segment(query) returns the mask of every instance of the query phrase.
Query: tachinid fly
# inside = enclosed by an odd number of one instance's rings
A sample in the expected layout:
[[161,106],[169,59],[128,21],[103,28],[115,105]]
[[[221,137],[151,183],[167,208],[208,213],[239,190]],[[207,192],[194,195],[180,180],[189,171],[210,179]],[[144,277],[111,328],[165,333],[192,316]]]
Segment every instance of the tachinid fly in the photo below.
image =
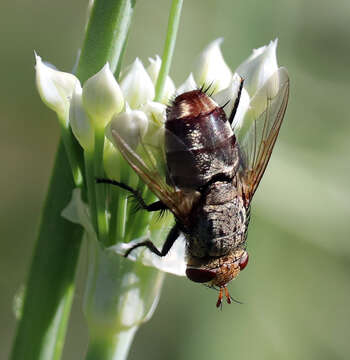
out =
[[[143,209],[149,211],[170,210],[175,218],[175,224],[169,233],[162,249],[158,250],[150,240],[142,242],[129,249],[125,256],[137,247],[144,246],[159,256],[165,256],[181,233],[185,236],[187,248],[187,266],[186,275],[191,280],[219,288],[218,308],[222,303],[222,299],[225,294],[228,303],[232,302],[226,286],[248,264],[248,254],[246,250],[247,229],[249,222],[251,201],[266,168],[282,122],[288,101],[289,89],[289,80],[287,72],[284,68],[280,68],[255,95],[251,102],[251,108],[256,112],[250,111],[249,116],[250,125],[238,141],[232,125],[238,106],[243,85],[242,81],[231,115],[227,118],[223,109],[219,106],[203,90],[195,90],[178,95],[168,109],[164,132],[164,142],[159,146],[143,143],[135,150],[116,132],[112,133],[121,153],[133,169],[160,200],[147,206],[137,191],[124,184],[110,180],[98,180],[117,185],[133,194]],[[272,94],[271,88],[277,84],[276,91]],[[164,158],[164,163],[159,165],[159,158]],[[159,169],[167,169],[164,173]]]

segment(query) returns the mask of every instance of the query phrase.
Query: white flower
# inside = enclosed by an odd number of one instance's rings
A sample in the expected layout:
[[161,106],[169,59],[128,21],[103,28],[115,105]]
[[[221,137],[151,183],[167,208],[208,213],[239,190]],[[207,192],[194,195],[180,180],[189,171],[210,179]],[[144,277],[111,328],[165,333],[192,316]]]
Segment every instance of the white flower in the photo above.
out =
[[131,110],[128,106],[125,112],[118,114],[114,116],[107,129],[106,133],[109,140],[114,144],[115,137],[114,133],[118,133],[121,137],[132,149],[135,149],[146,132],[148,127],[148,119],[146,115],[143,111],[137,110]]
[[137,57],[136,59],[127,72],[123,76],[121,82],[121,88],[123,92],[124,97],[126,101],[133,110],[148,102],[153,100],[155,93],[153,82],[145,69],[141,61]]
[[194,79],[193,74],[194,73],[190,73],[190,74],[184,82],[184,83],[179,86],[176,91],[176,95],[179,95],[185,92],[186,92],[198,89],[198,87]]
[[82,100],[82,89],[80,85],[77,85],[71,99],[69,113],[69,120],[73,133],[79,142],[82,147],[86,151],[93,151],[94,147],[94,128],[91,120],[84,110]]
[[[157,55],[156,55],[154,60],[153,58],[149,58],[150,65],[148,66],[147,71],[155,87],[158,77],[162,62],[161,58]],[[175,92],[175,87],[174,83],[168,75],[165,82],[165,87],[163,92],[163,96],[161,100],[162,103],[167,103],[168,101],[172,96]]]
[[[235,71],[245,80],[244,86],[252,98],[256,93],[264,84],[278,69],[276,53],[277,46],[278,40],[276,39],[270,42],[269,44],[253,50],[251,56],[240,65]],[[278,88],[274,90],[276,94]]]
[[111,119],[114,114],[118,113],[123,109],[124,103],[122,92],[109,67],[108,62],[99,72],[87,80],[84,84],[82,98],[84,108],[96,126],[103,129]]
[[56,70],[42,62],[41,57],[35,54],[36,63],[35,67],[36,71],[36,84],[42,101],[50,108],[56,112],[60,120],[64,121],[64,125],[68,125],[68,115],[70,98],[76,86],[80,86],[79,80],[72,74]]
[[199,86],[210,86],[210,91],[215,93],[221,90],[226,88],[230,85],[232,77],[232,73],[230,69],[227,65],[225,61],[221,52],[220,45],[224,39],[220,38],[210,43],[203,51],[199,56],[195,64],[194,69],[194,78]]
[[166,107],[164,104],[156,102],[150,101],[140,107],[140,110],[144,112],[146,114],[150,121],[156,122],[159,126],[163,126],[165,122],[166,114]]

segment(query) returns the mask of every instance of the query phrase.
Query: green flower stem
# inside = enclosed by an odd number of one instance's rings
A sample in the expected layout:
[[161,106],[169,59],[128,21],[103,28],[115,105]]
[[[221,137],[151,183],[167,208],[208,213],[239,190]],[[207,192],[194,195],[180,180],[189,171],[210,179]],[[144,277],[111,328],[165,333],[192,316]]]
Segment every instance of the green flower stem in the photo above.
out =
[[65,127],[60,119],[61,127],[61,136],[67,155],[68,159],[72,172],[74,182],[77,186],[81,186],[83,181],[81,167],[79,163],[78,156],[80,150],[81,153],[81,149],[77,148],[75,142],[76,141],[69,128]]
[[126,359],[131,345],[135,334],[137,330],[137,325],[125,331],[120,331],[117,335],[110,337],[108,335],[100,338],[92,338],[92,340],[89,344],[87,353],[86,360],[96,360],[100,359],[107,360],[112,359],[119,360]]
[[[99,240],[105,245],[109,245],[108,232],[108,228],[106,212],[106,188],[105,184],[98,183],[100,184],[95,183],[96,204],[97,212],[97,218],[98,232]],[[95,128],[95,138],[94,161],[94,178],[105,178],[103,163],[104,139],[105,139],[104,130],[103,128]]]
[[166,79],[169,73],[172,59],[175,47],[176,40],[180,19],[183,0],[173,0],[171,8],[169,17],[167,35],[166,39],[162,58],[162,62],[160,70],[155,89],[155,101],[161,101],[163,95]]
[[118,194],[117,207],[116,216],[114,217],[116,226],[114,234],[114,243],[123,241],[125,236],[126,221],[126,217],[127,213],[126,213],[128,201],[128,195],[123,191],[118,190]]
[[74,278],[81,242],[82,228],[62,218],[61,211],[66,206],[70,199],[72,191],[75,186],[63,143],[60,142],[46,200],[43,210],[40,228],[27,283],[22,315],[19,323],[11,356],[11,360],[36,360],[59,359],[62,352],[67,325],[74,292]]
[[79,79],[83,82],[100,70],[108,60],[112,73],[116,70],[122,56],[128,33],[136,0],[95,0],[91,12],[90,18],[85,36],[84,43],[78,66],[77,75]]
[[85,151],[84,153],[85,169],[85,176],[88,193],[88,200],[90,212],[91,219],[96,233],[98,233],[97,211],[96,202],[95,184],[94,169],[94,153],[92,152]]
[[[128,242],[134,239],[145,235],[145,232],[151,219],[153,214],[145,211],[138,211],[134,216],[129,218],[129,222],[127,224],[127,228],[124,242]],[[142,192],[142,196],[145,202],[149,204],[156,200],[156,198],[145,186]]]

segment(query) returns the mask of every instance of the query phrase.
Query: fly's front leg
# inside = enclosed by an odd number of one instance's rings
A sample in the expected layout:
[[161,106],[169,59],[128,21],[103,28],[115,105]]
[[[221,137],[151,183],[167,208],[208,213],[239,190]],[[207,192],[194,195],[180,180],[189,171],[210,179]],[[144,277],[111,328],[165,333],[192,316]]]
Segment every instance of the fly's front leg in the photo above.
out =
[[[146,204],[141,195],[138,191],[123,183],[114,180],[106,179],[101,179],[99,178],[95,180],[98,183],[104,183],[114,185],[119,187],[125,190],[130,192],[136,200],[140,208],[145,210],[149,212],[157,211],[161,211],[168,210],[168,208],[162,201],[157,201],[149,205]],[[160,252],[155,245],[149,240],[141,242],[128,249],[124,256],[127,257],[130,253],[130,252],[139,247],[146,247],[152,252],[161,257],[165,256],[169,251],[180,234],[180,231],[176,223],[169,233],[163,246]]]
[[180,234],[180,231],[176,224],[175,224],[172,229],[171,229],[161,250],[160,252],[155,245],[149,240],[141,242],[135,245],[129,249],[127,251],[124,255],[126,258],[130,253],[130,252],[139,247],[146,247],[153,253],[161,257],[166,256],[169,251]]
[[109,184],[120,187],[121,188],[125,190],[130,192],[136,200],[139,207],[140,208],[149,212],[157,211],[161,211],[168,210],[167,206],[160,201],[157,201],[149,205],[146,204],[141,195],[140,192],[132,188],[126,184],[113,180],[109,179],[105,179],[97,178],[96,181],[98,183],[104,183]]

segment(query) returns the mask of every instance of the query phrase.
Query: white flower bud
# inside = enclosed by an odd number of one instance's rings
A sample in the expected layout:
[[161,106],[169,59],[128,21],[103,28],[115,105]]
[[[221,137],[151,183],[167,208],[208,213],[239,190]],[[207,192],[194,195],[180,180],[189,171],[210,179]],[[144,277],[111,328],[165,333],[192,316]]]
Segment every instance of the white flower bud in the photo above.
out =
[[35,68],[36,70],[36,84],[42,101],[50,108],[56,112],[59,118],[64,120],[66,126],[68,123],[69,101],[76,86],[80,84],[78,79],[74,75],[56,70],[46,65],[42,62],[41,57],[35,54],[36,64]]
[[[147,71],[155,87],[157,85],[156,84],[161,66],[162,61],[160,57],[156,54],[155,59],[151,58],[149,58],[150,65],[148,66]],[[161,100],[162,103],[167,103],[168,101],[172,96],[175,92],[175,87],[174,83],[168,75],[165,82],[165,86],[162,99]]]
[[[241,81],[241,77],[236,73],[234,75],[230,86],[214,95],[213,94],[213,98],[218,105],[221,106],[226,105],[224,108],[227,118],[230,116],[237,98],[240,85]],[[232,124],[232,128],[236,129],[240,128],[242,122],[245,114],[249,108],[250,98],[248,92],[243,87],[241,94],[237,111],[233,120]]]
[[115,145],[114,137],[113,133],[115,132],[119,134],[126,143],[133,149],[135,149],[139,143],[140,139],[146,134],[148,126],[148,119],[145,113],[139,110],[130,110],[128,106],[125,112],[115,115],[109,125],[107,129],[106,134],[107,138]]
[[140,107],[140,110],[144,112],[146,114],[150,121],[155,123],[159,125],[159,126],[163,126],[165,122],[166,118],[166,107],[164,104],[157,102],[150,101]]
[[[278,69],[277,59],[276,55],[276,51],[278,40],[276,39],[270,42],[269,45],[264,46],[257,49],[254,49],[252,55],[239,66],[236,71],[239,75],[245,79],[245,83],[244,85],[252,98],[255,94],[265,83]],[[275,95],[278,88],[278,84],[277,83],[277,88],[271,90],[273,94],[274,91]]]
[[190,73],[190,74],[184,82],[184,83],[179,86],[176,91],[176,95],[179,95],[186,92],[198,89],[198,87],[195,81],[192,73]]
[[221,52],[220,45],[224,39],[220,38],[215,40],[207,46],[198,58],[194,69],[194,76],[196,83],[200,86],[210,86],[210,90],[215,93],[223,89],[227,88],[230,84],[232,77],[232,73],[230,69],[227,65],[225,61]]
[[111,119],[114,114],[118,113],[123,109],[124,103],[122,92],[109,67],[108,62],[99,72],[87,80],[83,86],[83,90],[82,99],[84,108],[92,120],[95,126],[104,128]]
[[164,126],[166,119],[166,105],[156,102],[149,102],[140,108],[147,116],[149,120],[148,127],[147,131],[143,139],[144,143],[152,147],[153,151],[153,154],[156,158],[157,165],[161,165],[164,161],[163,155],[164,155],[163,151],[165,130]]
[[129,69],[124,75],[121,82],[121,87],[126,101],[130,106],[131,108],[135,109],[146,103],[153,100],[155,93],[154,86],[151,79],[140,60],[137,57],[136,59]]
[[86,113],[83,107],[82,100],[82,89],[80,85],[77,85],[72,95],[69,112],[69,120],[73,133],[77,139],[84,150],[88,151],[92,151],[94,148],[94,129],[91,120]]

